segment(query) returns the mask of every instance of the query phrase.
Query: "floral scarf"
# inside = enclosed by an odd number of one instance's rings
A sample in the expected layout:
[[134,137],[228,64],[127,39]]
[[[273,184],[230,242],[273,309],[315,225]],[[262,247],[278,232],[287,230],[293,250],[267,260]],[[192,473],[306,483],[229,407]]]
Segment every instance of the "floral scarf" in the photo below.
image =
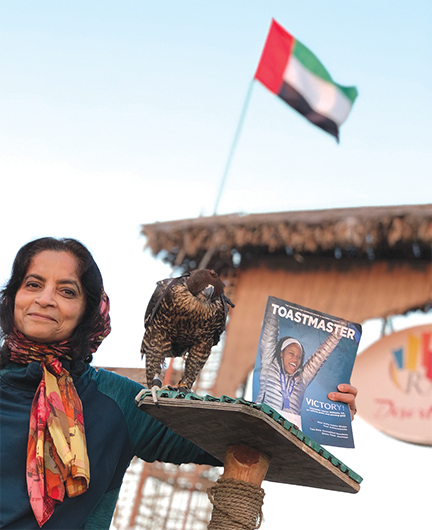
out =
[[[16,327],[6,339],[6,343],[11,353],[10,360],[24,365],[34,361],[41,362],[43,369],[43,375],[32,402],[26,465],[27,485],[30,503],[40,528],[51,516],[55,505],[63,501],[65,492],[70,497],[78,496],[86,491],[90,482],[89,463],[87,452],[82,405],[69,372],[62,365],[60,359],[70,360],[70,344],[66,341],[50,344],[44,344],[28,340]],[[101,302],[99,308],[99,317],[90,340],[90,352],[94,353],[102,341],[110,332],[109,299],[102,288]]]

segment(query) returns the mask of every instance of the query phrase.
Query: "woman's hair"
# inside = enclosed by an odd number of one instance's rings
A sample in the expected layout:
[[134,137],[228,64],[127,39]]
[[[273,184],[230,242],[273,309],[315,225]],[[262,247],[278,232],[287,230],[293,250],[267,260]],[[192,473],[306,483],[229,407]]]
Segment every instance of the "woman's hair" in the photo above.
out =
[[296,374],[297,374],[304,369],[303,368],[305,357],[305,353],[303,345],[296,339],[290,336],[285,336],[281,338],[280,338],[276,346],[275,352],[274,355],[278,363],[281,370],[283,371],[284,369],[282,359],[282,346],[287,339],[294,339],[301,347],[301,351],[302,355],[300,364],[298,370],[297,368]]
[[14,310],[16,293],[21,286],[32,259],[39,253],[44,251],[69,252],[74,256],[77,262],[77,273],[80,279],[85,295],[86,304],[84,314],[80,322],[73,332],[69,340],[71,347],[71,372],[77,374],[82,373],[85,367],[83,363],[91,363],[92,355],[89,348],[89,341],[96,322],[99,317],[99,305],[101,300],[102,282],[102,277],[97,265],[88,249],[77,240],[67,238],[59,239],[45,237],[30,242],[23,246],[18,252],[13,263],[11,277],[0,294],[0,337],[2,344],[0,351],[0,368],[4,367],[9,360],[10,353],[3,339],[11,333],[14,323]]

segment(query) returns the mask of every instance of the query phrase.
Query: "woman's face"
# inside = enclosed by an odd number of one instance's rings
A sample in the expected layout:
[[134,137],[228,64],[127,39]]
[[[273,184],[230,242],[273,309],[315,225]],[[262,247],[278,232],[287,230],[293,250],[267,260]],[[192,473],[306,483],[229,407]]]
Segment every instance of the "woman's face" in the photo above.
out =
[[39,253],[32,259],[23,281],[16,294],[14,312],[14,322],[18,330],[22,332],[28,339],[38,342],[50,343],[68,339],[78,324],[85,311],[85,296],[77,270],[77,261],[70,252],[46,250]]
[[302,356],[301,347],[297,344],[293,343],[285,347],[281,354],[282,358],[283,365],[285,370],[288,374],[293,375],[297,371],[300,366]]

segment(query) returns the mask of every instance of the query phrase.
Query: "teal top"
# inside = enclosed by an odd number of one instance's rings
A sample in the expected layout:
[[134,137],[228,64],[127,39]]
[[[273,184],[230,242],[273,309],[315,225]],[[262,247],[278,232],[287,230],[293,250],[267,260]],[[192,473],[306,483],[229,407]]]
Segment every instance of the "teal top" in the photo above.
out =
[[[135,396],[144,388],[139,384],[109,371],[88,366],[85,372],[79,377],[74,377],[75,386],[82,402],[88,454],[90,463],[90,487],[85,493],[72,499],[65,497],[63,503],[57,505],[51,518],[43,525],[43,529],[96,529],[100,530],[109,529],[123,477],[133,457],[137,456],[148,462],[157,460],[176,464],[187,463],[222,465],[218,460],[172,431],[137,408],[134,403]],[[10,363],[0,374],[0,528],[21,529],[39,529],[31,509],[27,494],[25,466],[30,410],[33,397],[42,375],[42,369],[39,363],[33,362],[26,366]]]

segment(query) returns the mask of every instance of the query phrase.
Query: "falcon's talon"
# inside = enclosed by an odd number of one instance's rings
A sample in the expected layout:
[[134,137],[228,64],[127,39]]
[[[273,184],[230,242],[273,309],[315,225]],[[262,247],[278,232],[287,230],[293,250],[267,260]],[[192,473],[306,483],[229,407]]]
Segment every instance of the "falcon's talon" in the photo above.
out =
[[185,395],[191,391],[188,388],[181,385],[177,386],[169,385],[165,385],[159,390],[167,390],[179,393]]
[[160,388],[156,386],[152,386],[151,391],[152,397],[155,405],[159,407],[159,405],[158,398],[156,393],[159,389]]

